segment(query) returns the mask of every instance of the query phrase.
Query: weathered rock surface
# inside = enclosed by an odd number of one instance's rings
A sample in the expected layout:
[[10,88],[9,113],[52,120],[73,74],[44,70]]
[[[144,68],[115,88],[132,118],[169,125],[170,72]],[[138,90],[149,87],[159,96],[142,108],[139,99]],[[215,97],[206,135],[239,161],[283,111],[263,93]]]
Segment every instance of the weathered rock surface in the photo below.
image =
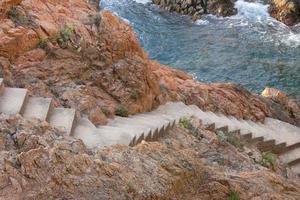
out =
[[[298,123],[297,110],[271,98],[252,94],[237,84],[205,84],[194,80],[187,74],[149,60],[136,38],[132,29],[117,17],[106,11],[99,14],[96,8],[97,0],[91,4],[83,0],[67,0],[63,1],[53,0],[23,0],[22,2],[12,1],[1,1],[10,3],[0,22],[0,74],[4,77],[6,86],[27,87],[32,95],[55,98],[55,104],[78,109],[82,115],[87,115],[95,124],[102,124],[116,113],[127,114],[147,111],[169,100],[180,100],[197,105],[205,110],[216,111],[246,119],[261,120],[268,116],[292,123]],[[82,141],[66,137],[47,123],[34,120],[25,120],[19,116],[8,118],[0,115],[0,199],[227,199],[230,192],[235,191],[244,199],[299,199],[299,180],[284,166],[277,162],[274,172],[260,165],[261,155],[254,147],[237,148],[229,144],[214,133],[198,129],[194,137],[188,131],[180,128],[173,130],[170,135],[157,142],[141,144],[133,148],[119,145],[95,152],[86,149]]]
[[300,2],[297,0],[271,0],[271,3],[269,8],[269,12],[271,16],[280,21],[284,23],[289,26],[290,26],[294,25],[300,21]]
[[153,0],[152,2],[155,4],[159,5],[169,11],[173,12],[173,11],[181,14],[188,15],[192,16],[193,20],[200,19],[203,14],[212,14],[217,16],[221,16],[225,17],[235,15],[237,12],[236,8],[234,8],[234,1],[230,0],[177,0]]
[[7,86],[24,87],[30,90],[30,95],[53,97],[56,105],[77,108],[82,115],[86,115],[96,124],[106,124],[107,118],[115,114],[127,115],[150,110],[160,104],[170,100],[181,100],[187,103],[193,103],[205,110],[216,111],[242,118],[263,121],[266,116],[277,118],[290,123],[297,123],[296,115],[280,104],[250,93],[237,84],[204,84],[197,81],[185,73],[171,69],[156,62],[149,60],[136,38],[132,28],[117,17],[106,11],[99,14],[97,8],[83,0],[69,1],[48,1],[24,0],[17,6],[12,7],[13,14],[7,14],[5,19],[0,22],[0,61],[1,71]]
[[130,147],[118,145],[95,152],[88,151],[81,141],[63,136],[61,132],[52,128],[46,123],[34,120],[30,121],[17,117],[6,118],[0,115],[0,149],[0,199],[102,199],[227,199],[231,191],[235,191],[243,199],[300,199],[300,182],[293,174],[277,161],[272,170],[261,165],[261,155],[258,150],[250,146],[242,146],[236,147],[227,142],[224,136],[217,135],[213,132],[197,129],[197,121],[192,123],[195,128],[191,133],[187,130],[180,128],[176,128],[166,137],[157,142],[143,143],[135,147]]

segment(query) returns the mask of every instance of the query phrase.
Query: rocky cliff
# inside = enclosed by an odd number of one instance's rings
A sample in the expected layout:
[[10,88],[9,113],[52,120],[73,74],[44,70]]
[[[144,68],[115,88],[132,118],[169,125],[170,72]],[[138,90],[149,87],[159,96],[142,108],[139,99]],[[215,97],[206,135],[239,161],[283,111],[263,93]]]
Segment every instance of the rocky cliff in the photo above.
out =
[[297,123],[297,112],[275,101],[252,94],[237,84],[205,84],[194,80],[187,74],[162,65],[149,59],[137,40],[133,31],[130,26],[106,10],[100,14],[95,6],[82,0],[70,1],[48,1],[22,0],[9,4],[10,9],[0,23],[0,55],[1,73],[5,80],[6,85],[11,86],[28,88],[32,95],[53,97],[58,105],[77,108],[82,114],[87,115],[95,123],[104,124],[107,118],[117,113],[125,115],[149,110],[156,106],[169,100],[181,100],[187,103],[193,103],[205,110],[216,111],[242,118],[257,120],[263,120],[265,116],[276,118],[292,123]]
[[[149,59],[137,40],[131,27],[108,11],[98,12],[97,1],[71,0],[60,1],[56,0],[27,0],[19,1],[7,0],[0,3],[2,10],[0,20],[0,61],[1,73],[7,86],[22,87],[29,89],[31,95],[53,97],[56,105],[78,109],[81,115],[86,115],[96,124],[105,124],[108,118],[117,114],[122,116],[150,110],[166,101],[178,100],[197,105],[202,109],[220,112],[255,121],[263,121],[266,116],[280,119],[293,124],[299,123],[299,105],[279,101],[275,98],[261,96],[252,94],[239,85],[231,83],[225,84],[204,84],[192,79],[188,74],[169,68]],[[221,144],[215,133],[210,132],[200,138],[190,135],[186,130],[178,128],[169,136],[156,143],[144,143],[135,147],[117,146],[96,152],[88,151],[82,142],[64,136],[44,122],[34,121],[26,121],[18,116],[9,118],[2,116],[0,121],[1,127],[0,197],[4,199],[126,199],[225,199],[231,191],[237,191],[243,198],[266,199],[270,196],[274,199],[299,199],[299,183],[289,175],[281,171],[274,172],[258,165],[246,152],[227,144]]]

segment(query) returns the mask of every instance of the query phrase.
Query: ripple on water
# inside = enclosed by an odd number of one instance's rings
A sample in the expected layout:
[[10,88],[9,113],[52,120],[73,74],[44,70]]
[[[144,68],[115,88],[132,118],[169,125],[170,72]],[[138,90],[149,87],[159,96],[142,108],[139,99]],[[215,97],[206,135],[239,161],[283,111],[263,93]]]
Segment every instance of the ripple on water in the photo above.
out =
[[115,12],[120,16],[128,21],[134,28],[140,40],[142,45],[152,58],[179,69],[189,72],[202,81],[211,82],[226,82],[231,81],[240,83],[249,89],[256,92],[261,92],[265,86],[276,87],[285,91],[290,95],[300,99],[300,25],[291,28],[271,18],[267,12],[268,6],[261,3],[251,2],[246,2],[243,0],[238,0],[235,5],[238,10],[238,14],[232,17],[220,18],[210,15],[206,16],[194,23],[187,17],[164,11],[157,6],[149,4],[150,0],[102,0],[102,6]]

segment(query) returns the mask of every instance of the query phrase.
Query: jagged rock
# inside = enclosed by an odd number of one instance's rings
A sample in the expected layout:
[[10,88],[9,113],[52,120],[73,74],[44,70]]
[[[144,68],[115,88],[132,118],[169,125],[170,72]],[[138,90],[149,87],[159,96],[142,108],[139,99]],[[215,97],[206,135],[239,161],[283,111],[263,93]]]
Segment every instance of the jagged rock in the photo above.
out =
[[12,7],[17,5],[21,3],[23,1],[21,0],[2,0],[0,3],[0,20],[4,18],[7,13]]
[[[296,116],[300,116],[300,109],[299,105],[298,105],[296,100],[290,99],[288,97],[285,93],[277,89],[273,88],[267,88],[269,87],[265,88],[263,92],[262,91],[262,96],[263,96],[270,99],[275,102],[278,103],[284,107]],[[298,123],[300,123],[299,121]]]
[[46,123],[35,120],[25,120],[19,116],[7,118],[6,116],[0,115],[0,136],[6,139],[0,151],[0,198],[5,199],[105,199],[210,199],[227,199],[231,191],[235,191],[243,199],[255,198],[266,199],[298,199],[300,195],[300,184],[299,179],[290,174],[286,177],[285,167],[279,164],[275,172],[265,167],[260,164],[260,152],[253,146],[249,145],[241,149],[223,141],[216,133],[201,129],[196,118],[191,121],[193,127],[198,127],[192,135],[189,130],[177,127],[167,136],[163,138],[158,142],[143,142],[135,147],[130,147],[119,145],[96,151],[88,151],[81,141],[64,136],[62,132],[54,129]]
[[284,23],[289,26],[290,26],[294,25],[300,21],[300,5],[299,1],[295,0],[271,0],[269,11],[270,15],[276,19]]
[[230,0],[206,0],[208,1],[202,0],[170,0],[171,1],[165,0],[153,0],[152,2],[155,4],[159,5],[169,11],[174,11],[181,14],[190,15],[195,20],[200,18],[204,14],[211,14],[224,17],[231,16],[237,14],[237,11],[235,7],[234,9],[234,1]]

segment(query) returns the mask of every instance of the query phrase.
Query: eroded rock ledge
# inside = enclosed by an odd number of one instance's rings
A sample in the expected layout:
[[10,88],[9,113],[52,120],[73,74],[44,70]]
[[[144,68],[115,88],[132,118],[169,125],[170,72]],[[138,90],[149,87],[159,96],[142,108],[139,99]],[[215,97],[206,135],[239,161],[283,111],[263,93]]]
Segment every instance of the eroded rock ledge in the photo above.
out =
[[232,0],[153,0],[152,2],[155,4],[159,5],[167,10],[172,12],[174,11],[178,13],[186,15],[190,15],[195,20],[200,19],[203,14],[212,14],[218,16],[223,16],[223,17],[235,15],[237,12],[236,8],[234,8],[234,1]]

